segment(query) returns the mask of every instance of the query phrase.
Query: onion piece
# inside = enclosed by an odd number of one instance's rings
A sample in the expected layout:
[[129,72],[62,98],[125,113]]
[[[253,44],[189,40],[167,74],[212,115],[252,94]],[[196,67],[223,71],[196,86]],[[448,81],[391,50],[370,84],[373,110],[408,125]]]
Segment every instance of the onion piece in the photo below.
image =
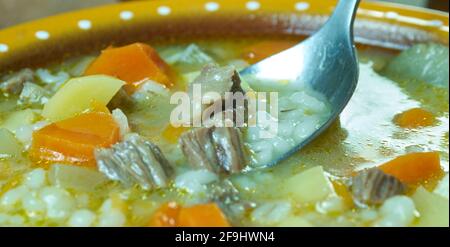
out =
[[109,180],[101,173],[95,170],[88,168],[81,167],[69,165],[59,164],[54,164],[49,168],[48,178],[51,184],[57,186],[67,189],[73,189],[81,191],[89,192],[95,190],[95,188]]
[[22,150],[22,146],[17,140],[14,136],[15,135],[8,130],[3,128],[0,128],[0,159],[6,158],[17,157],[21,155]]

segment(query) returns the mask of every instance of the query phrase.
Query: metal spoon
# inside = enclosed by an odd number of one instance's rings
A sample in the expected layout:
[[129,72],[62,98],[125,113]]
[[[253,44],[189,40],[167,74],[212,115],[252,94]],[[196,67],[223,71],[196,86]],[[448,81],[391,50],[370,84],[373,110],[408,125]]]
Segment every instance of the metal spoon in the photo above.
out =
[[305,83],[311,86],[313,90],[322,93],[326,98],[332,107],[329,119],[318,129],[303,141],[268,165],[273,165],[288,157],[312,141],[331,125],[338,117],[348,103],[354,92],[358,81],[359,70],[354,42],[353,26],[360,0],[340,0],[332,16],[322,28],[316,33],[301,43],[287,50],[268,58],[241,71],[241,76],[250,84],[262,81],[288,81],[288,85],[283,85],[283,90],[295,90]]

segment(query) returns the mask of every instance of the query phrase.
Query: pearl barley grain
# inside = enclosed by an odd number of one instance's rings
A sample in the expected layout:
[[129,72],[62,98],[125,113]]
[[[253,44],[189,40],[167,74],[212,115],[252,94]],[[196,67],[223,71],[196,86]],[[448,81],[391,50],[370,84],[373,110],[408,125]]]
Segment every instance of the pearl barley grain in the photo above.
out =
[[96,216],[92,211],[85,209],[80,209],[82,210],[78,210],[73,213],[68,222],[68,225],[72,227],[87,227],[92,226],[93,222],[94,223]]
[[124,214],[119,210],[114,208],[110,210],[101,214],[99,221],[99,226],[104,227],[119,227],[124,226],[126,222],[126,218]]
[[68,192],[62,189],[55,187],[46,187],[41,190],[40,196],[41,200],[45,203],[47,210],[47,216],[49,219],[60,220],[65,219],[70,216],[75,206],[75,202],[71,196]]
[[382,227],[405,227],[410,225],[413,221],[415,217],[415,211],[416,211],[414,203],[412,199],[406,196],[396,196],[390,198],[381,206],[380,211],[381,215],[381,219],[375,223],[375,226]]
[[46,179],[46,172],[45,170],[41,168],[37,168],[26,174],[24,178],[24,185],[32,189],[36,189],[41,187],[45,185]]
[[6,192],[0,199],[0,207],[4,210],[9,210],[14,209],[14,208],[22,199],[29,191],[25,186],[20,186]]

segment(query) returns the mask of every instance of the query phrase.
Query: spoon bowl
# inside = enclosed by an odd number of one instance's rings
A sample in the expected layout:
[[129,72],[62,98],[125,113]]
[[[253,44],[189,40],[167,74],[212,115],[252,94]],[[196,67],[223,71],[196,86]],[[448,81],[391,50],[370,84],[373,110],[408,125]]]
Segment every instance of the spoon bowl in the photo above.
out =
[[288,157],[312,141],[331,125],[338,117],[350,100],[356,88],[359,75],[359,70],[354,41],[353,26],[360,0],[340,0],[333,14],[324,26],[312,36],[296,46],[268,58],[241,71],[241,76],[253,87],[252,83],[260,82],[274,82],[287,81],[289,84],[283,84],[281,91],[296,91],[306,85],[325,96],[331,107],[331,113],[323,125],[293,148],[266,166],[271,166]]

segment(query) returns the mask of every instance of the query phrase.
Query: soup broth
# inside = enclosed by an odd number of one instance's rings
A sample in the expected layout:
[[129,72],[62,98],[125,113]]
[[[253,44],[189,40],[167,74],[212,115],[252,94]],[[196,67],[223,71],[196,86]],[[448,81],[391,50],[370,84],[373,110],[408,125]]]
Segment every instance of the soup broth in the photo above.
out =
[[[36,133],[55,121],[45,117],[45,107],[56,93],[67,86],[69,80],[83,76],[100,54],[92,54],[36,70],[30,70],[34,81],[27,82],[21,93],[5,92],[0,96],[0,225],[41,226],[143,226],[186,225],[179,222],[197,222],[193,226],[213,224],[196,219],[198,205],[208,205],[208,209],[219,214],[218,225],[244,226],[448,226],[448,174],[449,122],[448,79],[441,85],[417,77],[411,78],[395,68],[404,53],[363,46],[358,47],[360,66],[360,77],[358,87],[351,101],[339,118],[327,131],[309,145],[272,167],[263,167],[268,161],[276,159],[284,150],[288,150],[305,135],[319,127],[328,117],[330,107],[323,97],[306,89],[279,95],[278,136],[266,140],[254,139],[252,127],[242,127],[242,141],[249,164],[242,172],[227,174],[192,168],[178,140],[192,128],[176,128],[171,125],[170,116],[177,105],[169,103],[171,96],[178,91],[187,92],[191,82],[197,78],[206,64],[214,63],[221,67],[232,66],[238,71],[261,59],[293,45],[298,40],[278,39],[225,40],[198,40],[194,42],[153,45],[159,55],[172,69],[173,86],[166,87],[153,81],[143,84],[118,102],[109,102],[108,106],[121,131],[134,134],[158,146],[174,170],[166,185],[146,188],[138,184],[126,185],[120,181],[115,181],[96,165],[71,164],[63,161],[53,162],[37,162],[30,153],[36,142]],[[358,197],[357,184],[361,174],[380,166],[384,176],[396,185],[401,183],[406,187],[401,194],[396,192],[379,202],[369,203]],[[448,48],[435,44],[424,44],[417,48],[429,53],[446,52],[448,66]],[[169,215],[170,207],[179,211],[179,216],[172,216],[175,223],[161,222],[161,215]],[[423,177],[402,167],[406,161],[408,167],[418,167]],[[246,92],[260,90],[251,87],[243,80],[242,86]],[[3,77],[5,83],[20,71]],[[294,105],[295,109],[283,112],[284,107]],[[424,59],[418,54],[407,59]],[[105,110],[105,105],[94,108]],[[26,95],[23,90],[30,90],[30,94]]]

